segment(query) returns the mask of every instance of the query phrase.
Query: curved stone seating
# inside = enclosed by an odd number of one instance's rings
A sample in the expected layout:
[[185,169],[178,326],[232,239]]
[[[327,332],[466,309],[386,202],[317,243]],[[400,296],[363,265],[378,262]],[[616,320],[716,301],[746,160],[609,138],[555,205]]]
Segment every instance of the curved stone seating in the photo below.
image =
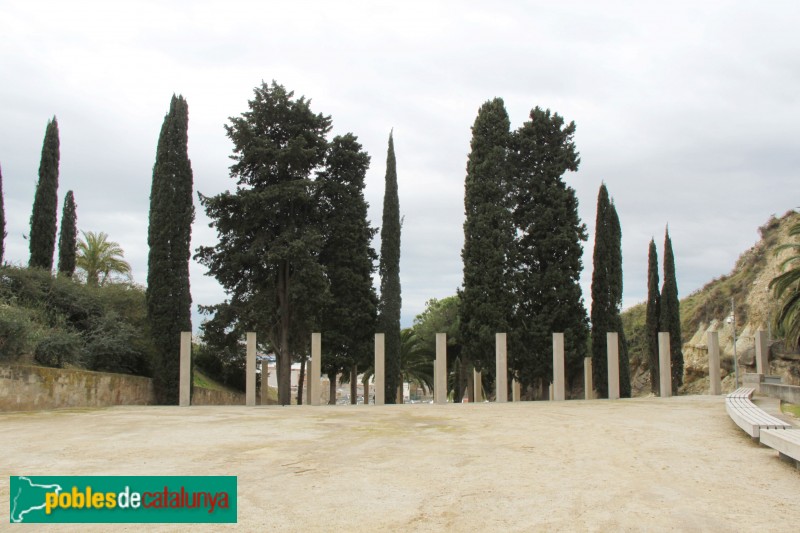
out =
[[790,429],[792,430],[783,429],[779,430],[767,429],[762,429],[760,433],[760,442],[776,450],[782,458],[791,458],[798,462],[797,465],[800,469],[800,430]]
[[742,429],[754,439],[759,439],[762,429],[773,429],[784,430],[793,426],[781,420],[768,414],[756,406],[751,400],[754,388],[740,388],[726,396],[726,411],[734,422]]

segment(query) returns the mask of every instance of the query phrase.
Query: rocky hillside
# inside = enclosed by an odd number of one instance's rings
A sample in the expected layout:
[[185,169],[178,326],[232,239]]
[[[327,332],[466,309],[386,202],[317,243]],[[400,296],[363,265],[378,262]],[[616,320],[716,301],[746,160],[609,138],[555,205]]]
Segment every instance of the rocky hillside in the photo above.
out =
[[[754,337],[756,330],[770,331],[770,374],[782,376],[784,383],[800,385],[800,355],[796,349],[787,350],[781,339],[774,339],[771,330],[771,321],[778,305],[767,285],[780,271],[780,264],[788,251],[776,255],[775,248],[789,241],[788,228],[800,221],[800,213],[790,212],[780,218],[772,218],[760,229],[761,241],[741,255],[731,273],[709,282],[706,286],[681,300],[681,315],[685,369],[683,393],[702,393],[708,390],[706,331],[718,331],[722,363],[723,390],[732,390],[734,386],[732,322],[730,318],[732,298],[736,309],[736,348],[741,373],[755,372]],[[650,382],[647,364],[644,324],[645,318],[645,304],[639,304],[623,313],[623,321],[629,344],[634,395],[650,394]]]

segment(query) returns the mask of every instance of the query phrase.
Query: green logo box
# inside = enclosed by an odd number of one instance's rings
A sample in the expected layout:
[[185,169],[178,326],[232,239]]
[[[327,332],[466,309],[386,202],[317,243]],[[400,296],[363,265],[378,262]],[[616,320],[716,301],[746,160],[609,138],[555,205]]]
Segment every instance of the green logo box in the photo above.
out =
[[237,523],[237,476],[10,476],[10,523]]

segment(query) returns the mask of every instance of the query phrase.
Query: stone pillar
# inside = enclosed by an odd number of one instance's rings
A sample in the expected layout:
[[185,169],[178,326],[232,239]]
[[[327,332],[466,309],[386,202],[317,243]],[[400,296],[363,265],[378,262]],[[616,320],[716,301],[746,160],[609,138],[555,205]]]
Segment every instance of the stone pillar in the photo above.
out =
[[311,346],[311,362],[308,382],[309,394],[309,403],[313,406],[319,406],[321,401],[321,339],[321,333],[312,333]]
[[553,333],[553,382],[554,400],[559,401],[565,400],[565,374],[564,351],[564,333]]
[[375,406],[385,405],[385,333],[375,333],[375,347],[374,354],[375,358],[374,367],[374,378],[375,400]]
[[180,359],[179,392],[179,406],[191,406],[191,332],[181,332],[180,337]]
[[256,341],[257,337],[255,332],[246,332],[246,406],[255,406],[256,392]]
[[592,363],[592,357],[585,357],[584,362],[584,377],[585,397],[586,401],[594,398],[593,386]]
[[269,378],[268,361],[264,359],[261,364],[261,378],[260,401],[260,405],[267,405],[268,393],[268,376]]
[[709,369],[709,382],[710,380],[709,394],[713,395],[717,395],[721,394],[720,363],[719,347],[718,332],[714,331],[707,331],[707,338]]
[[670,336],[668,332],[658,332],[659,359],[660,391],[660,396],[664,398],[672,396],[671,376],[670,343]]
[[767,333],[762,330],[756,331],[755,339],[756,361],[756,373],[759,374],[766,375],[769,369],[768,362],[768,355],[769,349],[768,344]]
[[608,398],[612,400],[620,398],[619,358],[619,353],[618,332],[607,332],[607,356],[608,378]]
[[474,402],[478,403],[483,401],[482,386],[482,372],[475,370],[473,370],[473,378]]
[[446,344],[447,342],[445,333],[436,333],[436,340],[435,378],[434,387],[434,398],[436,404],[447,404],[447,381]]
[[500,403],[504,403],[508,401],[507,364],[507,333],[496,333],[496,402]]
[[512,379],[512,402],[521,402],[521,385],[516,379]]

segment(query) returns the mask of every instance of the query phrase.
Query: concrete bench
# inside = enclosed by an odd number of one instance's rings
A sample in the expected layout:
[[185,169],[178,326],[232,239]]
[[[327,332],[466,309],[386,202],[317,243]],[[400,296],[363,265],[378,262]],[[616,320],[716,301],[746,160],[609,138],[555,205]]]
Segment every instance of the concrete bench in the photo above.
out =
[[760,435],[762,429],[784,430],[793,426],[779,419],[768,414],[756,406],[751,400],[754,388],[740,388],[726,396],[726,410],[732,420],[742,429],[754,439],[759,439]]
[[800,468],[800,430],[790,429],[791,430],[783,429],[762,429],[760,433],[760,442],[778,451],[781,458],[785,459],[790,458],[797,462],[797,467]]

